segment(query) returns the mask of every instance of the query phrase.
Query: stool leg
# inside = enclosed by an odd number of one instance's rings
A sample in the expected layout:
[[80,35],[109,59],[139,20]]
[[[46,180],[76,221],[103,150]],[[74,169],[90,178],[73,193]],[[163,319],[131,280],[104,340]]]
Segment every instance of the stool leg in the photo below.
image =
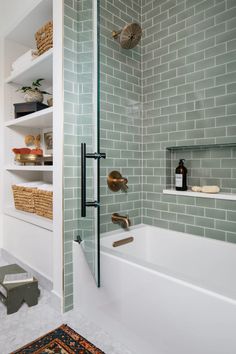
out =
[[11,301],[11,298],[10,301],[8,301],[6,305],[7,309],[7,315],[13,314],[13,313],[17,312],[20,308],[23,302],[23,299],[22,298],[16,299],[13,300],[15,301]]
[[29,307],[37,305],[38,303],[39,290],[37,289],[35,289],[30,292],[26,292],[24,296],[24,300],[27,304]]

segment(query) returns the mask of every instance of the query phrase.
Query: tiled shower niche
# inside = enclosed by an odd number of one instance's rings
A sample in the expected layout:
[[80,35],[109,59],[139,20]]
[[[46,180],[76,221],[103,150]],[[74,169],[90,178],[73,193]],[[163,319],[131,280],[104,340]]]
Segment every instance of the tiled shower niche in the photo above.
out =
[[175,189],[175,170],[179,163],[179,159],[185,159],[185,165],[188,171],[187,178],[188,190],[193,186],[216,185],[220,187],[220,193],[235,194],[235,200],[236,198],[236,144],[217,144],[215,145],[197,145],[181,147],[182,146],[176,146],[167,148],[166,155],[166,189]]

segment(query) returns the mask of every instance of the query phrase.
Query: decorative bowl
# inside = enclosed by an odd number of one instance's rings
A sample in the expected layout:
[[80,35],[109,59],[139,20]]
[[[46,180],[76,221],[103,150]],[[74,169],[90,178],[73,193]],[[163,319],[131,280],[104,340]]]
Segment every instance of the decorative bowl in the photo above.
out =
[[43,159],[43,156],[38,155],[34,154],[15,154],[15,161],[16,161],[25,165],[26,164],[41,164]]

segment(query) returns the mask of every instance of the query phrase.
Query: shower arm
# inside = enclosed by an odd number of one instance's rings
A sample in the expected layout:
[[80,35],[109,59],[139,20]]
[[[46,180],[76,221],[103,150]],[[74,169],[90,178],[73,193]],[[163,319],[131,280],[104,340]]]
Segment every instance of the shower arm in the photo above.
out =
[[121,34],[122,30],[118,31],[112,31],[112,37],[115,38],[116,38]]

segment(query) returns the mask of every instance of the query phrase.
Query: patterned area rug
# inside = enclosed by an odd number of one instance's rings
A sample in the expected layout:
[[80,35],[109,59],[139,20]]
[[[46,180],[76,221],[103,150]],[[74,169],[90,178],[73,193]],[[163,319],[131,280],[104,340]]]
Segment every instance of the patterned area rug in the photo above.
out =
[[10,354],[29,354],[33,353],[38,354],[74,354],[72,353],[81,354],[106,354],[96,347],[76,332],[66,325],[59,326],[60,327],[37,339],[31,343]]

